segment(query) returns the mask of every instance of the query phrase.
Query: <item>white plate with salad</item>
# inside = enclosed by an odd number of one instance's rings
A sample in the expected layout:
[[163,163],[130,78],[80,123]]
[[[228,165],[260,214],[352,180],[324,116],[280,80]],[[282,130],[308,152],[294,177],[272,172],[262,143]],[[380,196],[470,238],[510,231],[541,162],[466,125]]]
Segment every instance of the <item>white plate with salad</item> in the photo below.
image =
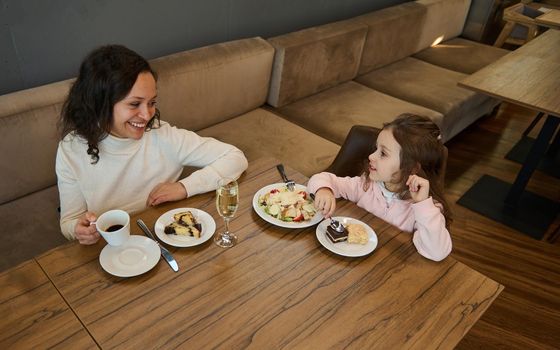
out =
[[255,211],[262,219],[274,225],[286,228],[302,228],[312,226],[320,222],[323,218],[322,214],[315,209],[313,205],[313,201],[310,197],[305,186],[296,183],[294,191],[289,191],[284,183],[276,183],[264,187],[255,193],[252,204]]

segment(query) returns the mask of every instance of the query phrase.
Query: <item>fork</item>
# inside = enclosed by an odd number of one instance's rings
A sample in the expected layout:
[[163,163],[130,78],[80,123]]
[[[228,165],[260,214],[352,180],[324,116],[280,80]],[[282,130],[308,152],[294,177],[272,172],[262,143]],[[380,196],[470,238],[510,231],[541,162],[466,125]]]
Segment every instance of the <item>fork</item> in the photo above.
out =
[[289,191],[294,191],[295,187],[295,182],[292,180],[288,179],[285,173],[284,168],[282,164],[279,164],[276,166],[283,180],[286,184]]

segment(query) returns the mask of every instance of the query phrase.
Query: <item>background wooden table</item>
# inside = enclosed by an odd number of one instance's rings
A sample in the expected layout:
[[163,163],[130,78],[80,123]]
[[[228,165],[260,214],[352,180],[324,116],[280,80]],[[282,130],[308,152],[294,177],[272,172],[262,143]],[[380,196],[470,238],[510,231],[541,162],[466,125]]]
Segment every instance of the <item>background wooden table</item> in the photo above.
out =
[[560,86],[560,30],[549,30],[523,46],[509,53],[498,60],[460,81],[458,85],[517,105],[548,114],[560,115],[560,100],[558,90]]
[[[126,279],[114,277],[104,272],[99,265],[98,256],[104,244],[86,247],[73,244],[58,248],[40,257],[38,261],[95,339],[104,348],[210,348],[214,347],[267,349],[284,348],[453,348],[502,290],[502,286],[450,257],[439,263],[426,260],[417,253],[411,241],[411,235],[400,231],[347,201],[339,201],[337,215],[354,217],[370,225],[378,234],[379,245],[372,255],[360,258],[348,258],[336,255],[323,248],[315,237],[315,227],[293,230],[276,227],[262,220],[252,209],[252,197],[257,190],[280,179],[273,159],[262,159],[251,164],[247,172],[240,180],[240,208],[229,226],[239,237],[238,245],[226,251],[210,242],[191,248],[170,248],[181,269],[175,274],[163,260],[152,270],[143,275]],[[195,207],[207,211],[216,221],[218,231],[224,227],[216,211],[214,194],[210,193],[150,210],[139,215],[151,228],[162,212],[178,207]],[[300,183],[306,183],[306,177],[287,168],[288,176]]]
[[556,29],[560,29],[560,10],[552,9],[549,10],[549,11],[535,18],[535,22],[536,22],[541,25],[551,28]]
[[536,139],[523,137],[510,153],[509,159],[518,161],[523,164],[513,184],[485,175],[461,197],[458,203],[470,209],[538,239],[542,238],[560,210],[559,203],[526,191],[525,188],[534,171],[538,168],[548,168],[554,175],[560,168],[560,133],[555,133],[560,123],[560,100],[558,92],[560,88],[560,31],[550,29],[530,42],[462,80],[459,85],[538,112],[548,115]]
[[33,259],[0,274],[0,349],[27,349],[50,348],[97,349],[98,347],[51,283],[40,267]]

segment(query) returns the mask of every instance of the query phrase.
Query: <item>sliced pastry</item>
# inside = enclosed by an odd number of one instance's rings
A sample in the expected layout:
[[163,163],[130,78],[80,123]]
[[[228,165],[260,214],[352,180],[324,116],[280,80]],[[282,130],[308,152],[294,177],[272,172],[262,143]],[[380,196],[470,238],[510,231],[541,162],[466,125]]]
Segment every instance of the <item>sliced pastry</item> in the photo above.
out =
[[368,243],[369,238],[366,229],[362,226],[364,225],[356,224],[347,224],[346,228],[348,232],[348,237],[347,242],[351,244],[360,244],[364,245]]

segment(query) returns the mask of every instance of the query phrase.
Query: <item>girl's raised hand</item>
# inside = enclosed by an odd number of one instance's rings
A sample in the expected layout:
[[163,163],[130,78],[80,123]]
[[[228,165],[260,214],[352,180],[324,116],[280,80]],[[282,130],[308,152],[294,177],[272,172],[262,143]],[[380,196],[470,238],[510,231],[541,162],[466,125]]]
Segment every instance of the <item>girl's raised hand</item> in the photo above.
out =
[[95,244],[99,240],[100,236],[95,225],[91,224],[92,222],[96,221],[97,217],[94,213],[90,212],[86,212],[83,216],[79,218],[74,229],[76,238],[80,244],[88,245]]
[[429,182],[428,180],[416,175],[410,175],[406,183],[409,188],[409,190],[412,200],[416,203],[424,200],[429,197]]
[[324,217],[330,217],[334,213],[336,206],[336,200],[334,195],[331,189],[324,187],[316,191],[315,195],[314,204],[315,208],[322,213]]

